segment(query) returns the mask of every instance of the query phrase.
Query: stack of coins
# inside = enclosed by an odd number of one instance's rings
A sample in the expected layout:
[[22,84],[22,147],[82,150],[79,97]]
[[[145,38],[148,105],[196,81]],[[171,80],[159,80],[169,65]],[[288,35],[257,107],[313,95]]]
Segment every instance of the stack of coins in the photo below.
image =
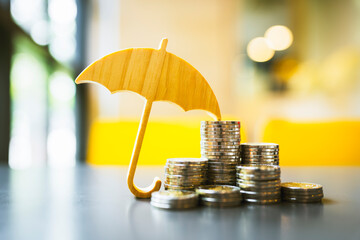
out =
[[201,156],[208,159],[208,183],[216,185],[236,185],[236,171],[235,167],[238,165],[240,158],[240,121],[201,121]]
[[165,189],[174,190],[192,190],[194,191],[196,187],[206,184],[207,164],[208,160],[203,158],[171,158],[167,160],[165,168],[165,180],[164,185]]
[[166,191],[167,190],[163,191],[153,192],[151,196],[151,202],[150,202],[152,206],[165,209],[183,209],[192,208],[198,206],[198,196],[195,192],[191,191],[170,190]]
[[324,195],[323,194],[323,188],[321,184],[294,182],[286,182],[281,184],[282,200],[285,201],[297,203],[307,203],[320,202],[322,199]]
[[213,207],[232,207],[240,205],[242,201],[242,197],[240,192],[240,188],[235,186],[223,185],[208,185],[210,186],[205,186],[197,188],[196,191],[199,195],[200,199],[200,203],[203,205]]
[[241,158],[242,164],[258,164],[275,165],[279,165],[279,146],[278,144],[270,143],[242,143],[241,146]]
[[281,198],[280,177],[280,167],[275,165],[241,165],[237,167],[237,183],[241,190],[243,197],[246,202],[262,204],[267,204],[276,203],[280,202]]

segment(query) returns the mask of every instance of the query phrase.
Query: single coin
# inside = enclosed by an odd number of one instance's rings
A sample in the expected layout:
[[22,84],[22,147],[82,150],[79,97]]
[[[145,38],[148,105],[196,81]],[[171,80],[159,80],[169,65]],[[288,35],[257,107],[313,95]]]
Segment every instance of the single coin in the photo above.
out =
[[173,184],[170,184],[164,183],[164,186],[165,190],[184,190],[195,191],[195,188],[198,187],[194,185],[190,186],[181,186]]
[[316,190],[323,189],[323,186],[319,184],[312,183],[300,182],[283,182],[285,183],[281,183],[281,187],[285,189],[290,189],[296,191]]
[[260,188],[267,188],[280,187],[280,179],[275,180],[263,181],[245,180],[241,179],[237,179],[237,183],[242,186],[256,188],[262,189]]
[[322,198],[316,199],[310,199],[306,200],[300,199],[296,199],[282,198],[282,201],[296,203],[314,203],[321,202],[322,200]]
[[249,148],[279,148],[279,145],[275,143],[242,143],[241,145],[244,149]]
[[185,164],[183,165],[190,164],[202,164],[207,163],[207,160],[202,158],[169,158],[168,160],[167,158],[167,163],[180,164]]
[[281,199],[280,198],[274,199],[268,199],[264,200],[260,199],[256,199],[244,198],[244,201],[249,203],[258,204],[275,204],[281,202]]
[[226,120],[222,121],[201,121],[201,124],[209,125],[210,124],[221,124],[219,125],[228,124],[239,124],[240,126],[240,121],[232,120]]
[[280,171],[280,166],[268,165],[263,165],[247,164],[243,164],[238,166],[237,165],[237,170],[242,171],[240,170],[248,171],[263,172],[267,172]]
[[240,145],[241,150],[245,153],[250,153],[254,154],[259,153],[279,153],[279,149],[273,148],[265,149],[267,148],[249,148],[241,146]]
[[228,142],[222,141],[202,141],[201,139],[200,144],[201,146],[208,147],[218,146],[219,147],[230,146],[234,146],[234,145],[238,147],[240,146],[240,141],[232,141]]
[[151,195],[151,197],[157,197],[163,199],[176,199],[176,200],[180,199],[184,199],[195,198],[197,197],[196,193],[189,191],[166,191],[160,190],[162,191],[153,192]]
[[224,185],[217,186],[213,185],[209,185],[207,186],[202,186],[196,189],[196,192],[199,194],[224,194],[229,193],[240,192],[240,188],[239,187]]

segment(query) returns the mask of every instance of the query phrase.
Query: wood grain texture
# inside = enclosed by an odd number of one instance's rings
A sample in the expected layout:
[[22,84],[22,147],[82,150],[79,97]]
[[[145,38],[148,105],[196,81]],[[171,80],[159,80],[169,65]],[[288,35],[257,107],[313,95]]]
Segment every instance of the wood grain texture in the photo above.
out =
[[76,83],[96,82],[106,87],[112,93],[126,90],[134,92],[152,101],[167,101],[172,102],[178,105],[186,111],[190,110],[199,109],[209,112],[214,118],[221,119],[220,109],[216,98],[211,88],[203,76],[197,70],[184,60],[171,53],[166,52],[165,48],[167,40],[162,41],[162,48],[158,50],[149,48],[133,48],[115,52],[104,57],[88,66],[76,79]]
[[130,190],[136,197],[143,198],[150,198],[152,192],[160,189],[161,183],[160,178],[155,178],[153,184],[146,188],[140,188],[134,185],[133,181],[142,143],[152,104],[155,101],[168,101],[177,104],[186,111],[197,109],[205,110],[212,115],[214,119],[220,120],[221,116],[219,106],[216,98],[212,90],[207,82],[204,78],[197,70],[184,60],[170,53],[166,52],[167,39],[163,39],[158,50],[147,48],[135,48],[119,51],[106,56],[95,62],[86,68],[76,79],[76,83],[96,82],[106,87],[112,94],[121,91],[129,91],[137,93],[146,98],[146,105],[144,109],[128,172],[127,181]]

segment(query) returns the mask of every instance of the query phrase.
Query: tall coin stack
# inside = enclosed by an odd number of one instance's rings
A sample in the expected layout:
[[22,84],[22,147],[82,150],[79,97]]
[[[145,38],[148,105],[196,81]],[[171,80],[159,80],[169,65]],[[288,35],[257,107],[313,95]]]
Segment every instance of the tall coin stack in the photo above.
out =
[[280,202],[281,198],[280,177],[280,167],[275,165],[241,165],[237,167],[237,184],[240,188],[243,195],[244,201],[252,203],[263,204],[267,204],[276,203]]
[[274,143],[242,143],[241,146],[241,158],[242,164],[258,164],[275,165],[279,165],[279,145]]
[[208,159],[208,184],[217,185],[236,185],[236,167],[239,163],[240,159],[240,143],[241,139],[240,132],[240,121],[201,121],[201,157]]
[[208,160],[200,158],[171,158],[167,160],[165,167],[165,179],[164,186],[166,190],[190,190],[194,191],[196,187],[206,184],[206,176],[208,164]]

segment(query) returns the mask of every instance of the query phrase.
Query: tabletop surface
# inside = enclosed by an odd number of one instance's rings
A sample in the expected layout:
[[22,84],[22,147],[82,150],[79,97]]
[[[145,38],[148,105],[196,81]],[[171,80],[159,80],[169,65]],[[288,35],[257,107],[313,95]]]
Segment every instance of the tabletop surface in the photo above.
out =
[[[80,166],[75,168],[63,169],[46,169],[12,170],[0,166],[0,239],[8,240],[17,239],[36,240],[109,239],[242,239],[302,239],[355,239],[360,240],[360,167],[282,167],[282,181],[302,181],[318,183],[324,186],[325,199],[322,204],[297,204],[283,203],[276,205],[244,205],[240,207],[219,209],[202,207],[196,209],[183,211],[173,211],[158,209],[151,206],[148,200],[136,200],[126,187],[126,167],[98,167]],[[135,182],[140,186],[146,186],[151,183],[154,176],[163,177],[163,167],[139,167],[135,176]]]

